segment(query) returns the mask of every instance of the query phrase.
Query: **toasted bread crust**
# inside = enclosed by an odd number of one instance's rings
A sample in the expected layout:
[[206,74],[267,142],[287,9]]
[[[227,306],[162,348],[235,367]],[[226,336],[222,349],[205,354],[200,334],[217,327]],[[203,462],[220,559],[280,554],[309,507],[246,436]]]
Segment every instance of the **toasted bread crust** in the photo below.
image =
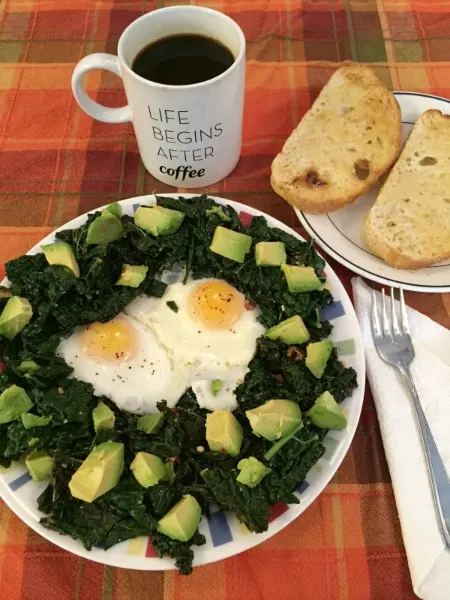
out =
[[306,212],[319,214],[333,211],[351,203],[374,186],[394,162],[400,150],[402,130],[400,108],[395,98],[377,78],[371,69],[362,65],[350,63],[341,66],[332,76],[312,106],[286,141],[281,152],[275,158],[272,164],[271,183],[274,191],[295,207]]
[[398,160],[382,187],[376,200],[364,221],[364,236],[371,251],[394,268],[412,270],[424,268],[450,258],[450,166],[450,115],[444,115],[438,110],[432,109],[422,114],[412,129]]

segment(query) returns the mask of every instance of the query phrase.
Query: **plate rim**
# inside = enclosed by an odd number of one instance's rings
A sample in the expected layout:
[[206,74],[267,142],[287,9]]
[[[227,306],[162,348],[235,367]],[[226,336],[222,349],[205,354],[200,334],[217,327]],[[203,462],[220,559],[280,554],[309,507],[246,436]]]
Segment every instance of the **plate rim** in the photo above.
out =
[[[345,312],[346,317],[354,321],[351,334],[354,338],[356,350],[355,355],[358,386],[349,399],[354,403],[355,418],[353,422],[328,468],[326,477],[311,497],[296,504],[289,505],[289,510],[270,523],[267,531],[259,534],[251,534],[246,537],[247,542],[244,547],[240,547],[240,542],[234,538],[228,543],[214,547],[214,555],[211,559],[197,560],[196,546],[193,547],[194,555],[193,567],[209,564],[237,555],[262,543],[277,534],[301,515],[322,493],[336,473],[347,453],[354,438],[360,418],[366,387],[366,372],[364,346],[360,327],[352,301],[339,277],[324,256],[327,279],[330,275],[340,289],[338,298],[344,301],[349,310]],[[173,559],[114,553],[95,548],[90,551],[86,550],[80,542],[58,532],[47,529],[40,524],[26,507],[15,496],[5,479],[0,472],[0,496],[7,505],[23,522],[40,535],[64,550],[76,555],[101,564],[122,568],[153,571],[172,570],[176,568]],[[228,204],[238,211],[243,211],[256,216],[264,216],[272,227],[278,227],[305,242],[303,237],[287,224],[258,209],[233,200],[207,194],[211,198],[220,204]],[[81,226],[90,213],[102,210],[107,204],[75,217],[51,232],[26,252],[33,255],[38,252],[42,244],[50,242],[60,230]],[[123,206],[152,202],[158,197],[178,197],[193,198],[201,195],[193,193],[176,192],[172,193],[149,194],[127,198],[117,201]],[[0,284],[4,285],[8,281],[6,277]]]
[[[306,214],[294,206],[294,210],[298,219],[308,233],[329,256],[350,270],[374,282],[392,287],[402,287],[404,290],[416,292],[443,293],[450,292],[450,283],[441,285],[434,285],[414,283],[408,283],[372,272],[356,264],[345,256],[341,255],[337,250],[328,244],[310,223],[308,219],[309,213]],[[393,91],[393,96],[399,96],[418,97],[445,102],[450,105],[450,99],[426,93],[409,91]],[[358,247],[355,253],[359,256],[362,250]],[[405,271],[410,272],[403,269],[397,269],[400,274]],[[339,234],[344,237],[342,233],[339,230]],[[450,274],[450,265],[448,268]]]

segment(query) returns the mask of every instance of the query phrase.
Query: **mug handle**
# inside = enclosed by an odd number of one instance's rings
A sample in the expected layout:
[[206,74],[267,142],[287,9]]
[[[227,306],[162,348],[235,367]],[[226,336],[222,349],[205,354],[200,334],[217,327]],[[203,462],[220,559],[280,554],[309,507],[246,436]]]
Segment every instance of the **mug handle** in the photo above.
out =
[[72,77],[72,89],[76,100],[81,108],[90,116],[100,121],[110,123],[120,123],[127,122],[132,120],[132,112],[129,105],[118,108],[112,108],[103,106],[90,98],[86,92],[83,85],[83,80],[86,74],[92,70],[99,69],[104,69],[113,73],[121,77],[118,57],[110,54],[102,53],[95,53],[83,58],[75,67]]

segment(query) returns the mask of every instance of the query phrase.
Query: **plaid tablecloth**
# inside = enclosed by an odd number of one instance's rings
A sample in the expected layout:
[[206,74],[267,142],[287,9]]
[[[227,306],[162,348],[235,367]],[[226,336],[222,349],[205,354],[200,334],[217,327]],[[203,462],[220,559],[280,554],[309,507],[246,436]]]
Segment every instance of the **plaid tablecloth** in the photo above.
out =
[[[141,572],[109,568],[78,558],[45,541],[27,527],[0,501],[0,600],[238,600],[405,600],[414,599],[393,495],[371,395],[368,390],[356,438],[337,475],[315,503],[284,531],[252,550],[228,560],[195,569],[191,577],[182,577],[174,572]],[[142,0],[2,0],[0,10],[0,263],[23,253],[55,227],[106,202],[145,193],[173,191],[148,175],[140,161],[131,124],[113,125],[93,121],[77,107],[69,87],[74,64],[85,55],[97,51],[116,53],[118,36],[129,23],[143,13],[173,2]],[[370,64],[391,89],[427,92],[450,97],[450,0],[212,0],[200,3],[227,13],[242,26],[248,41],[246,109],[242,158],[234,172],[224,181],[205,190],[258,207],[300,231],[292,209],[269,189],[269,170],[271,160],[340,60],[350,59]],[[89,92],[100,102],[115,107],[125,103],[120,80],[107,72],[97,72],[88,77]],[[408,302],[440,323],[450,326],[450,295],[408,294]],[[350,273],[330,260],[349,290]]]

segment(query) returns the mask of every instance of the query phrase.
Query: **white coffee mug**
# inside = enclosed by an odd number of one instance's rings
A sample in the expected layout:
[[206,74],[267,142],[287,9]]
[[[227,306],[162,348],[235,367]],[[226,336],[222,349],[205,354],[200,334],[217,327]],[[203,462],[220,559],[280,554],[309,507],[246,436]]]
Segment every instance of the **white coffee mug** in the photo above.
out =
[[[93,118],[110,123],[132,121],[141,157],[146,169],[157,179],[172,186],[189,188],[208,186],[224,178],[234,169],[240,157],[245,79],[245,37],[237,23],[227,16],[215,10],[194,6],[174,6],[156,10],[142,16],[128,26],[119,39],[117,56],[101,53],[92,54],[84,58],[77,64],[72,77],[73,93],[80,107]],[[145,79],[133,72],[132,65],[137,54],[146,46],[161,39],[178,34],[197,34],[215,39],[230,50],[235,59],[232,65],[217,77],[200,83],[179,86],[159,84]],[[120,108],[103,107],[88,96],[83,86],[83,77],[93,69],[105,69],[122,77],[128,104]]]

